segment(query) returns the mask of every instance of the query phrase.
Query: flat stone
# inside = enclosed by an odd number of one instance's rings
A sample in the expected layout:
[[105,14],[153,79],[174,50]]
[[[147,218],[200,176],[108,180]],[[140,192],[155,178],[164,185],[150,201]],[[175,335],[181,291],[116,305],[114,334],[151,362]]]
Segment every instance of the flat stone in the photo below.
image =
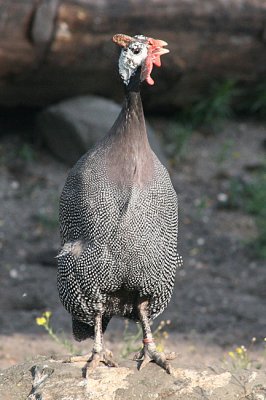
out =
[[[103,138],[112,126],[121,110],[121,106],[110,100],[95,96],[81,96],[50,106],[39,114],[36,119],[36,127],[37,133],[45,144],[56,157],[68,164],[72,165],[87,151],[98,141]],[[165,158],[162,152],[160,143],[155,133],[148,123],[146,123],[150,145],[162,163],[166,164]]]

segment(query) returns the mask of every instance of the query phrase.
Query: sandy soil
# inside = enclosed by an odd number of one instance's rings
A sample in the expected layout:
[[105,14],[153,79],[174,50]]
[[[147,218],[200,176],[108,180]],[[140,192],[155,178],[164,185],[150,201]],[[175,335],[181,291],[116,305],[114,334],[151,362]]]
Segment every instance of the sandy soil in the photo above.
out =
[[[184,362],[191,365],[199,363],[212,364],[221,363],[227,352],[240,345],[249,346],[252,337],[258,338],[250,353],[250,357],[265,363],[262,348],[262,341],[266,334],[265,300],[266,296],[266,274],[265,261],[253,259],[249,251],[248,241],[257,236],[256,226],[252,217],[239,210],[227,210],[220,206],[224,195],[228,192],[231,178],[252,179],[253,170],[265,159],[264,143],[266,131],[265,126],[251,122],[228,122],[221,133],[208,136],[195,132],[191,139],[184,159],[171,169],[173,182],[179,195],[180,209],[180,251],[184,258],[184,268],[177,272],[176,285],[171,304],[155,324],[162,320],[171,319],[166,347],[177,351]],[[75,343],[71,337],[70,317],[59,302],[56,287],[56,265],[54,257],[59,247],[59,240],[57,220],[58,198],[69,168],[55,160],[44,150],[33,144],[30,151],[23,143],[18,131],[12,135],[1,137],[0,148],[1,163],[0,196],[1,206],[0,229],[1,266],[0,273],[0,368],[4,368],[39,354],[64,354],[68,351],[61,345],[54,342],[34,320],[46,310],[52,310],[52,326],[57,333],[68,338],[79,351],[89,350],[91,342]],[[123,336],[124,322],[116,319],[111,323],[106,336],[107,344],[118,357],[124,347]],[[164,123],[156,121],[155,126],[162,130]]]

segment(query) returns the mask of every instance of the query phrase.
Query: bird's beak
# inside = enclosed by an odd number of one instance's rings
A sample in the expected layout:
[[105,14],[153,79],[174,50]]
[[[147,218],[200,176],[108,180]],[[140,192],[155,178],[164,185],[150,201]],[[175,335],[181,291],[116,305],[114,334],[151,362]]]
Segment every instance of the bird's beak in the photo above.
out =
[[[141,81],[146,80],[148,84],[153,85],[154,82],[150,75],[155,64],[159,68],[161,65],[160,57],[165,54],[169,53],[169,49],[163,48],[168,44],[165,41],[157,39],[150,38],[143,36],[143,42],[147,45],[148,53],[145,62],[143,62],[141,70]],[[127,35],[123,34],[115,34],[112,39],[114,43],[123,48],[128,47],[131,42],[137,41],[142,39],[135,37],[131,37]]]

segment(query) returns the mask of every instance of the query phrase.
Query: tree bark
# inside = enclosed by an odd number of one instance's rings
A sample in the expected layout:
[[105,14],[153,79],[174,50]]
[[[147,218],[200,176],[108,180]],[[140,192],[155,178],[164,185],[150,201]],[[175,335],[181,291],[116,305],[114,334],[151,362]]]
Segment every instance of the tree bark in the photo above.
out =
[[196,99],[213,80],[237,79],[246,86],[265,78],[266,66],[266,0],[260,0],[130,0],[77,0],[73,1],[61,0],[0,0],[0,105],[17,106],[17,105],[42,106],[76,95],[92,93],[116,99],[121,98],[122,87],[117,71],[118,52],[111,40],[114,33],[124,33],[132,35],[139,33],[168,41],[170,53],[163,57],[163,69],[154,71],[155,87],[143,90],[144,101],[150,109],[184,105]]

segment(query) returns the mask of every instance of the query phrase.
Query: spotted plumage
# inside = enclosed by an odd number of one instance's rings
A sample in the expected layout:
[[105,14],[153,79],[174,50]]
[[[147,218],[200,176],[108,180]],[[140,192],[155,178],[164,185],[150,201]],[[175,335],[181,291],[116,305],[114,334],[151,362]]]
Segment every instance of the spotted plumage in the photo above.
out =
[[178,221],[177,197],[167,171],[150,148],[146,131],[139,89],[141,71],[138,69],[130,80],[122,110],[110,131],[102,141],[84,155],[71,170],[66,181],[60,200],[60,226],[62,247],[58,255],[58,287],[60,298],[65,307],[72,314],[74,335],[77,341],[96,336],[95,326],[96,316],[101,316],[102,324],[101,329],[103,333],[113,315],[130,318],[138,322],[141,318],[138,305],[143,301],[147,302],[146,310],[148,319],[156,318],[165,308],[170,300],[174,284],[176,268],[182,263],[177,249]]

